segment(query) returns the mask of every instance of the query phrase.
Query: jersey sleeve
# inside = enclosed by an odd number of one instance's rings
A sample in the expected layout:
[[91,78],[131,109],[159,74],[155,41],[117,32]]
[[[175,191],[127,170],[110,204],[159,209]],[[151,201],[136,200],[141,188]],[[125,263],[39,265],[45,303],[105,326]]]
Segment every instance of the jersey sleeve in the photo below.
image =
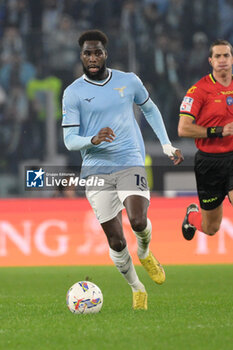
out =
[[203,104],[205,95],[205,91],[199,87],[195,85],[194,84],[187,92],[180,106],[180,111],[179,115],[182,116],[187,116],[193,118],[191,119],[196,119]]
[[171,143],[168,137],[165,126],[163,121],[162,116],[158,108],[153,102],[150,98],[149,99],[146,103],[141,106],[140,107],[146,119],[150,125],[157,136],[161,144],[161,145],[170,144],[172,144]]
[[147,102],[149,98],[149,94],[139,77],[133,73],[133,81],[135,94],[134,97],[134,102],[138,105],[140,106]]
[[62,117],[63,115],[62,122],[62,127],[80,126],[80,117],[79,104],[79,100],[76,94],[70,89],[66,89],[64,92],[63,96],[62,105]]

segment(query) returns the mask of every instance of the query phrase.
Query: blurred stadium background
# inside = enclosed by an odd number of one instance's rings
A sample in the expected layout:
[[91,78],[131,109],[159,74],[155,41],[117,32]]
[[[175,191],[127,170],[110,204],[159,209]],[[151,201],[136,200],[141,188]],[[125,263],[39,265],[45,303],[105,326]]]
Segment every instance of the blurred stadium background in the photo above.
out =
[[[183,150],[186,160],[175,179],[177,190],[182,185],[184,190],[193,190],[195,186],[192,175],[189,171],[195,149],[192,140],[178,140],[177,132],[178,112],[180,103],[187,88],[209,71],[207,60],[209,43],[217,37],[222,37],[233,43],[233,0],[227,0],[86,0],[2,0],[0,4],[0,160],[0,197],[25,197],[33,194],[24,191],[24,165],[31,164],[78,165],[81,160],[78,152],[68,152],[63,145],[61,122],[61,97],[65,87],[82,74],[82,68],[79,61],[79,49],[76,41],[82,31],[92,28],[99,28],[107,33],[110,40],[108,49],[109,53],[108,66],[127,71],[133,71],[139,75],[150,92],[152,98],[160,108],[171,140]],[[152,189],[157,190],[167,190],[170,185],[171,178],[169,172],[175,169],[162,168],[168,164],[161,153],[161,148],[151,129],[138,110],[136,110],[138,121],[142,129],[148,155],[152,156],[153,164],[158,164],[156,177]]]
[[[53,227],[49,232],[68,232],[73,238],[75,222],[69,227],[72,217],[66,215],[70,205],[66,202],[65,214],[56,202],[50,216],[46,217],[44,208],[49,211],[49,205],[46,198],[44,203],[25,202],[24,197],[79,197],[80,193],[60,191],[58,193],[25,191],[25,166],[32,165],[43,166],[43,164],[68,167],[81,164],[80,152],[68,152],[63,143],[61,123],[61,99],[64,88],[82,74],[82,67],[79,61],[79,51],[77,40],[80,34],[87,29],[96,28],[103,30],[109,36],[108,57],[108,66],[125,71],[132,71],[138,74],[149,91],[152,98],[161,110],[168,133],[174,145],[180,147],[185,157],[183,164],[178,167],[173,167],[163,154],[159,143],[140,111],[136,109],[136,117],[143,133],[148,157],[146,163],[152,167],[149,177],[152,193],[157,196],[195,195],[195,183],[192,166],[195,147],[192,140],[178,139],[177,130],[179,107],[186,90],[195,82],[210,71],[207,60],[209,44],[219,36],[233,43],[233,0],[58,0],[1,0],[0,6],[0,197],[4,198],[0,203],[2,218],[0,229],[1,242],[0,247],[0,254],[3,265],[15,264],[6,259],[13,257],[16,249],[23,257],[22,264],[31,264],[27,257],[33,254],[29,237],[31,232],[35,232],[35,249],[44,256],[59,256],[63,254],[62,237],[53,240],[49,249],[45,244],[43,234]],[[185,206],[190,200],[184,198],[183,202],[170,202],[168,206],[162,202],[153,202],[152,209],[155,222],[160,218],[162,231],[167,217],[167,206],[172,214],[172,226],[164,231],[180,235],[180,226]],[[226,260],[214,257],[203,262],[232,261],[232,253],[233,223],[230,219],[229,207],[222,234],[214,241],[213,254],[228,254]],[[201,237],[197,246],[191,245],[193,257],[189,262],[198,262],[197,254],[209,254],[210,250]],[[93,223],[88,210],[85,224],[79,222],[76,228],[85,232],[96,232],[96,222]],[[160,249],[169,255],[167,248],[169,242],[173,242],[173,236],[165,235],[162,239]],[[79,203],[73,202],[71,211],[75,220],[75,210],[80,211],[84,205],[81,198]],[[174,263],[180,261],[166,255],[163,263]],[[182,251],[184,247],[180,236],[176,251]],[[159,218],[156,210],[158,206],[164,209]],[[67,223],[50,220],[59,220],[64,215]],[[42,258],[40,264],[48,264],[48,260]],[[80,246],[90,243],[84,239]],[[223,241],[227,231],[227,242]],[[87,247],[88,254],[94,252]],[[8,252],[7,245],[13,249]],[[68,258],[65,263],[72,263]],[[52,263],[59,263],[58,259]]]

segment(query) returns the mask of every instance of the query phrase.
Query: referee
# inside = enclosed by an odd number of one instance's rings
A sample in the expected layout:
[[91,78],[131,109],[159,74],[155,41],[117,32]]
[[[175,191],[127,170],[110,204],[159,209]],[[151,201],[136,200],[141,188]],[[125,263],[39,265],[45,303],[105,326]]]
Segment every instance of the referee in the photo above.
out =
[[198,150],[195,156],[195,174],[200,207],[200,212],[198,205],[194,203],[190,204],[187,208],[185,217],[182,226],[182,232],[185,239],[190,240],[194,237],[196,229],[208,235],[213,235],[219,230],[222,219],[222,213],[223,211],[222,204],[226,194],[233,205],[233,83],[232,76],[233,54],[233,47],[227,40],[217,39],[210,47],[208,62],[212,67],[212,73],[205,76],[189,89],[182,102],[180,108],[180,118],[178,128],[178,133],[180,137],[185,137],[194,138]]

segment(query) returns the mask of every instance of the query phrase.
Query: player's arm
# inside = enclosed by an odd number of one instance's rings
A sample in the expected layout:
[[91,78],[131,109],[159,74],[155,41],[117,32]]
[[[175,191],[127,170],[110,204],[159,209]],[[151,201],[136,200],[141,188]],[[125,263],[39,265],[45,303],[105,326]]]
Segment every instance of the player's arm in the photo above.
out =
[[163,150],[163,152],[172,159],[175,165],[179,164],[183,161],[183,157],[180,150],[172,146],[168,136],[167,133],[161,114],[158,108],[150,98],[149,98],[147,102],[140,106],[141,109],[146,119],[150,125],[157,136],[162,146]]
[[115,134],[111,128],[107,127],[105,127],[100,130],[97,135],[94,136],[91,141],[93,145],[97,145],[104,141],[107,142],[112,143],[110,142],[114,141],[116,135]]
[[72,87],[68,87],[64,92],[62,104],[63,108],[63,116],[62,120],[63,132],[64,143],[67,149],[71,151],[77,151],[87,149],[99,144],[104,141],[108,142],[112,142],[115,136],[111,128],[106,127],[101,129],[96,135],[87,136],[85,137],[80,135],[80,125],[81,121],[80,114],[79,98],[75,91]]
[[93,136],[84,137],[79,135],[80,131],[80,113],[79,98],[76,94],[76,90],[73,89],[73,87],[68,87],[64,92],[63,96],[62,105],[62,112],[63,116],[62,120],[63,134],[64,143],[67,149],[71,151],[77,151],[89,148],[93,146],[91,142]]
[[63,127],[63,133],[64,143],[66,147],[69,151],[77,151],[89,148],[93,146],[92,142],[91,141],[93,137],[94,136],[83,137],[79,135],[79,131],[80,127],[78,126],[66,126],[68,127]]
[[68,127],[63,127],[63,131],[64,143],[67,149],[71,151],[76,151],[90,148],[101,143],[103,141],[112,143],[111,142],[115,139],[115,135],[111,128],[107,127],[100,130],[97,135],[84,137],[79,135],[79,126],[72,126]]

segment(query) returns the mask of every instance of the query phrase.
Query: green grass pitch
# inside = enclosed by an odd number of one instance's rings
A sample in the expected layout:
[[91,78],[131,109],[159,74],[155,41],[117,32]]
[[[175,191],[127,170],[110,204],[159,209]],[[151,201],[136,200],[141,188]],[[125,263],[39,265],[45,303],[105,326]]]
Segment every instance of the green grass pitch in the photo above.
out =
[[[33,267],[23,268],[0,268],[0,350],[7,350],[71,350],[75,349],[122,350],[154,350],[233,350],[233,265],[220,265],[206,266],[166,266],[166,282],[160,286],[153,283],[140,265],[136,267],[140,278],[145,285],[148,293],[148,311],[133,311],[131,290],[114,266]],[[104,303],[100,313],[92,315],[73,315],[66,306],[66,293],[70,286],[80,280],[84,280],[86,276],[100,287],[104,296]]]

